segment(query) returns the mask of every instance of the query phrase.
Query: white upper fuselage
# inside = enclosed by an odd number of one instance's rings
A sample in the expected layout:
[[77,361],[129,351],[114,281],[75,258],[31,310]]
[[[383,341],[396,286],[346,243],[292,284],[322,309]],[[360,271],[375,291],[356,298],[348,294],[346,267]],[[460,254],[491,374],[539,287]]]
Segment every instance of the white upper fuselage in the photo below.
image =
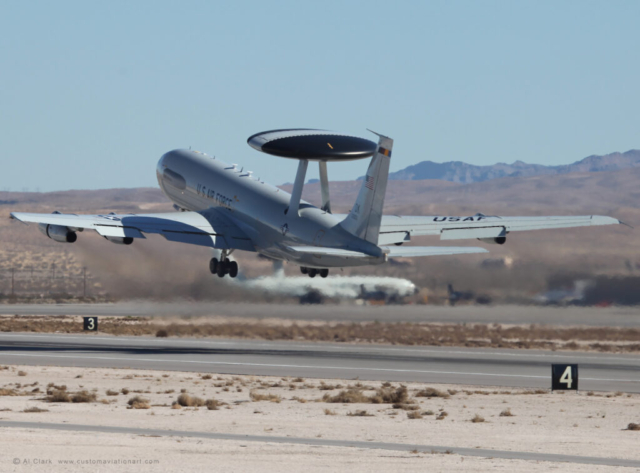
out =
[[180,208],[198,212],[214,207],[228,211],[228,216],[250,237],[259,253],[278,259],[284,259],[311,267],[339,267],[355,265],[367,265],[385,262],[382,255],[369,258],[350,259],[325,255],[321,258],[289,251],[288,246],[310,245],[332,248],[343,248],[375,254],[378,247],[351,235],[340,226],[340,220],[333,215],[303,201],[298,215],[294,212],[285,213],[289,205],[290,195],[282,190],[257,179],[248,172],[244,172],[239,168],[200,152],[188,150],[174,150],[162,156],[157,166],[158,182],[163,192]]

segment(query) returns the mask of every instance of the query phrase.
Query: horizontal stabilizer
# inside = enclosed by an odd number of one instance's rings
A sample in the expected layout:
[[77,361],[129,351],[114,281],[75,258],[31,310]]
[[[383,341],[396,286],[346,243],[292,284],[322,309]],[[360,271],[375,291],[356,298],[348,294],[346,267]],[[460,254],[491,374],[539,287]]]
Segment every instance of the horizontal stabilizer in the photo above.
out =
[[287,249],[300,253],[302,253],[323,256],[336,256],[356,258],[364,258],[371,256],[361,252],[360,252],[343,249],[335,248],[331,248],[311,246],[292,246]]
[[[488,253],[487,249],[476,247],[418,247],[414,246],[400,247],[383,247],[380,248],[389,258],[404,257],[434,256],[441,255],[469,254],[474,253]],[[361,252],[343,249],[309,246],[293,246],[287,248],[295,252],[323,256],[337,256],[351,258],[366,258],[371,256]]]
[[430,256],[463,254],[482,253],[489,253],[486,249],[478,247],[423,247],[408,246],[404,247],[382,247],[383,251],[387,254],[389,258],[404,257],[413,257]]

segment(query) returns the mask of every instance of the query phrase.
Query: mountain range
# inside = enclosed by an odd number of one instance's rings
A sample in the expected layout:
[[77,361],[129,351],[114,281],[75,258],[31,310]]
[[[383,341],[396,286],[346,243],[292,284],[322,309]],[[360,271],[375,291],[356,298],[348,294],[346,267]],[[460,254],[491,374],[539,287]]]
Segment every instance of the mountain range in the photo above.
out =
[[423,161],[400,170],[389,174],[389,180],[422,180],[435,179],[465,184],[485,181],[503,177],[527,177],[541,175],[553,175],[590,172],[615,171],[630,168],[640,167],[640,150],[630,150],[623,153],[616,152],[602,156],[593,155],[571,164],[555,166],[548,166],[537,164],[530,164],[520,161],[516,161],[511,164],[501,163],[485,166],[478,166],[458,161],[439,163],[431,161]]

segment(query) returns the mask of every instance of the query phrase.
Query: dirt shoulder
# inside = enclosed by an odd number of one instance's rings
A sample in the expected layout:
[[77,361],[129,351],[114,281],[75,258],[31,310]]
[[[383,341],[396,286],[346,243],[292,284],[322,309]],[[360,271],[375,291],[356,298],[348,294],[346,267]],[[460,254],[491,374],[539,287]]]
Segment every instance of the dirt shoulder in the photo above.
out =
[[[620,353],[640,353],[640,329],[600,327],[562,327],[535,325],[468,324],[394,323],[365,322],[359,323],[299,322],[275,319],[259,320],[245,319],[241,320],[219,317],[193,319],[187,318],[161,318],[106,316],[99,319],[99,331],[104,334],[133,336],[146,335],[162,337],[215,337],[249,339],[369,343],[403,345],[481,347],[589,351]],[[0,332],[83,333],[82,316],[40,316],[16,315],[12,316],[0,316]]]

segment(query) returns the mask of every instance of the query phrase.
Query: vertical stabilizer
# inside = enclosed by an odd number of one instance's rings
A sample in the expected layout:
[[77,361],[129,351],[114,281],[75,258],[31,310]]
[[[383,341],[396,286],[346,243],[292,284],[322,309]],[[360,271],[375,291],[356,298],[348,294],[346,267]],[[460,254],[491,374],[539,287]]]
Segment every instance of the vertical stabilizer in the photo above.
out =
[[378,147],[376,153],[372,158],[356,201],[348,216],[341,222],[341,226],[350,233],[371,243],[377,245],[387,184],[393,140],[383,135],[379,135]]

